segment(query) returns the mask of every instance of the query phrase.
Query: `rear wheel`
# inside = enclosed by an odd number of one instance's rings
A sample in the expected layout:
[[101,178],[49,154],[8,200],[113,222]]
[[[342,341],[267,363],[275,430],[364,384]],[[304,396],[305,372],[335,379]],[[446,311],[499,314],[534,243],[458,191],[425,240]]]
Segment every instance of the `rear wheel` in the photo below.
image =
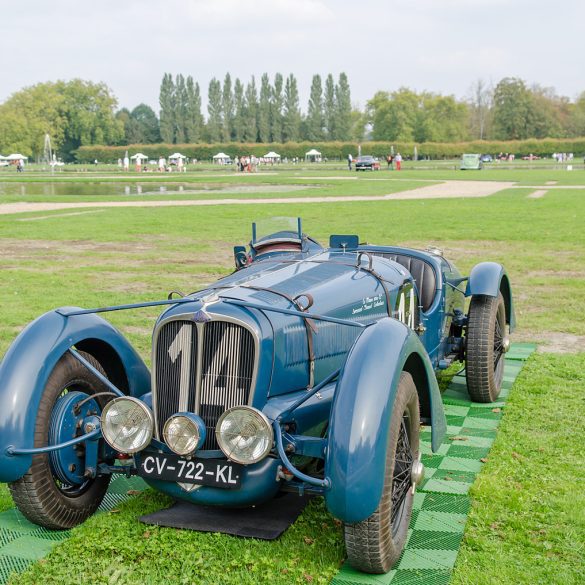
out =
[[504,355],[509,347],[509,340],[506,330],[505,304],[503,298],[500,293],[498,297],[480,296],[472,297],[468,314],[468,321],[466,337],[466,376],[468,392],[472,400],[476,402],[487,403],[495,401],[500,394],[504,371]]
[[[110,479],[110,475],[87,478],[83,476],[84,462],[84,446],[80,445],[55,452],[34,455],[31,467],[23,477],[9,486],[16,506],[30,521],[49,529],[67,529],[79,524],[93,514],[100,504],[107,490]],[[69,421],[74,417],[71,411],[75,405],[94,394],[109,390],[70,354],[66,353],[55,366],[45,386],[38,410],[33,445],[40,448],[60,441],[53,438],[62,432],[63,421]],[[98,398],[85,402],[85,413],[101,410]],[[92,365],[105,374],[99,363],[91,355],[80,352]],[[77,429],[76,434],[83,435],[83,429]]]
[[389,429],[383,492],[377,508],[371,516],[361,522],[344,525],[345,542],[349,563],[357,569],[369,573],[380,574],[389,571],[398,560],[401,554],[405,543],[413,505],[413,468],[418,468],[419,477],[423,474],[419,459],[419,429],[420,421],[419,402],[416,387],[410,374],[403,372],[400,379]]

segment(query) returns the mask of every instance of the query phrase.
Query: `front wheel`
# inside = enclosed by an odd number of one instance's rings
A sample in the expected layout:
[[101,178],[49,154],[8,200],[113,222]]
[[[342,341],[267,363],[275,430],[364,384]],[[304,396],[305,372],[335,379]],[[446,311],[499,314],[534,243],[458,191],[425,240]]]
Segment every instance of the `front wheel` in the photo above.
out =
[[[419,430],[420,420],[419,401],[416,387],[410,374],[402,372],[398,387],[389,428],[383,491],[378,507],[371,516],[360,522],[353,524],[345,524],[344,531],[345,543],[349,562],[354,568],[369,573],[379,574],[388,572],[398,560],[405,544],[413,505],[413,468],[420,467],[419,456]],[[419,475],[423,472],[418,469]]]
[[509,347],[509,339],[506,333],[506,325],[505,306],[503,297],[500,293],[498,297],[482,296],[472,296],[468,314],[468,322],[466,336],[466,376],[468,392],[472,400],[476,402],[487,403],[495,401],[500,393],[503,379],[505,354]]
[[[14,502],[23,515],[31,521],[46,528],[55,530],[71,528],[81,523],[95,512],[107,491],[110,479],[109,475],[87,478],[83,475],[85,456],[83,443],[64,450],[34,455],[30,469],[22,478],[9,485]],[[35,448],[62,442],[56,438],[72,419],[74,406],[84,400],[83,413],[99,415],[104,401],[90,396],[108,389],[76,359],[68,352],[59,361],[51,373],[43,391],[36,419],[34,441]],[[81,352],[84,358],[105,375],[101,366],[91,355]],[[84,431],[79,429],[77,435]]]

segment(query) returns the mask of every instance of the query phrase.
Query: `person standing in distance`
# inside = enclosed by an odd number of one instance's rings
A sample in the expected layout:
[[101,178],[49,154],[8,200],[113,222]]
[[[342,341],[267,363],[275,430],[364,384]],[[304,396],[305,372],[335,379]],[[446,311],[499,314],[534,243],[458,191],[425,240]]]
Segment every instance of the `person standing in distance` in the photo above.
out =
[[398,152],[396,155],[394,160],[396,164],[396,170],[399,171],[401,170],[402,157],[400,153]]
[[350,171],[352,170],[352,166],[353,158],[351,153],[349,153],[347,158],[348,164],[348,170]]

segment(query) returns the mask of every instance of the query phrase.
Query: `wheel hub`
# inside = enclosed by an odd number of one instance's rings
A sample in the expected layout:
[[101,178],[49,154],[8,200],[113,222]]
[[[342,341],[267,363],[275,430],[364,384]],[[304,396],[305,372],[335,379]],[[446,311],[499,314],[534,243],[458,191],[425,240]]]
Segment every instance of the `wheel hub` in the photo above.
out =
[[502,349],[504,353],[507,353],[510,349],[511,341],[510,343],[510,338],[507,336],[505,336],[502,340]]
[[419,458],[418,460],[414,461],[412,465],[411,472],[411,483],[414,488],[422,483],[424,477],[425,471],[424,466]]

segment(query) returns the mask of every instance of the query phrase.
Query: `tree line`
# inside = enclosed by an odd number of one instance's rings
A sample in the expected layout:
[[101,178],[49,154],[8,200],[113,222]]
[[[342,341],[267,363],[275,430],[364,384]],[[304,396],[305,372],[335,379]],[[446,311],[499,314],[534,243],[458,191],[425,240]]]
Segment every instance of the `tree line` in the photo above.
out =
[[[337,77],[313,75],[308,102],[304,111],[301,110],[297,78],[292,73],[287,76],[277,73],[272,80],[264,73],[257,84],[255,76],[245,83],[227,73],[222,81],[215,78],[209,82],[206,96],[202,95],[201,86],[191,77],[166,73],[161,81],[158,114],[148,105],[140,104],[131,110],[127,108],[118,109],[116,97],[105,84],[79,80],[41,83],[15,93],[0,106],[0,153],[20,152],[26,156],[42,157],[45,133],[50,134],[54,149],[66,160],[73,160],[79,146],[145,144],[190,144],[332,142],[359,142],[367,140],[410,143],[449,143],[473,140],[517,140],[585,137],[585,92],[573,100],[557,94],[554,89],[528,84],[520,78],[503,78],[495,86],[478,79],[464,99],[403,88],[391,92],[379,91],[366,104],[363,110],[352,107],[349,80],[344,72]],[[203,109],[204,96],[207,100],[205,115]]]
[[160,109],[160,137],[165,144],[238,142],[257,143],[333,140],[349,140],[352,136],[352,111],[349,81],[345,73],[340,73],[337,83],[330,73],[323,82],[319,74],[313,75],[306,116],[301,111],[297,79],[292,73],[285,77],[277,72],[272,82],[265,72],[257,83],[254,76],[245,84],[237,77],[233,82],[229,71],[222,82],[214,77],[209,83],[207,94],[207,119],[203,116],[200,84],[190,76],[165,74],[161,83],[159,99]]

